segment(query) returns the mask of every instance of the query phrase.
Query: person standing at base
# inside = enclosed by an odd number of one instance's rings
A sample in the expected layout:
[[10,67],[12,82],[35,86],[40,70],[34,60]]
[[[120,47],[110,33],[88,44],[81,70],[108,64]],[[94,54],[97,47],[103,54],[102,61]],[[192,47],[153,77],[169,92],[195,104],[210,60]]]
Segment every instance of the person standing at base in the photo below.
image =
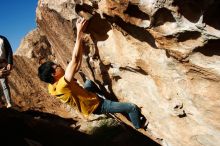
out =
[[13,54],[11,46],[9,42],[5,36],[0,35],[0,69],[3,73],[0,78],[0,80],[2,87],[5,99],[6,99],[7,105],[6,107],[9,108],[12,106],[11,101],[10,89],[8,85],[8,81],[7,77],[12,69],[13,65]]
[[57,97],[62,103],[67,103],[72,107],[76,107],[76,109],[86,117],[91,114],[121,113],[127,113],[133,125],[137,129],[143,128],[146,122],[146,118],[141,114],[140,109],[136,105],[132,103],[118,102],[112,101],[105,99],[100,98],[99,95],[94,93],[96,87],[94,85],[90,80],[86,80],[84,88],[79,85],[74,77],[79,70],[81,65],[82,59],[82,54],[83,50],[82,43],[84,31],[86,27],[88,21],[83,18],[77,20],[76,24],[77,32],[76,42],[72,52],[72,56],[71,60],[67,66],[65,71],[59,64],[57,64],[51,61],[48,61],[40,65],[38,69],[38,75],[41,80],[49,84],[48,89],[50,94]]

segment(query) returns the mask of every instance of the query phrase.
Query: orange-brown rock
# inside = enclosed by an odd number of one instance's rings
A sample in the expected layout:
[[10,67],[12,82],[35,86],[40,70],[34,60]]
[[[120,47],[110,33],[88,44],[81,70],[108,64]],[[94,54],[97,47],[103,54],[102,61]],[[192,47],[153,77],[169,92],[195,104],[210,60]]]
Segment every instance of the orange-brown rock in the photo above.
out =
[[[67,112],[66,107],[47,95],[46,86],[37,79],[36,70],[39,60],[55,60],[59,62],[65,67],[71,55],[71,51],[74,45],[75,33],[75,22],[78,16],[74,9],[77,7],[94,15],[88,25],[86,38],[84,44],[84,50],[83,63],[81,69],[89,78],[95,81],[110,99],[115,100],[132,102],[143,108],[142,111],[149,121],[148,131],[143,133],[157,139],[160,144],[164,146],[216,146],[220,145],[220,120],[219,116],[220,112],[220,53],[219,49],[220,45],[220,25],[219,21],[220,17],[219,13],[220,3],[218,0],[206,1],[198,1],[194,0],[188,1],[168,0],[170,1],[160,0],[125,0],[121,1],[117,0],[92,0],[71,1],[67,0],[39,0],[36,13],[37,19],[37,32],[30,33],[30,39],[25,43],[32,44],[31,47],[23,43],[17,51],[20,56],[15,56],[15,67],[10,79],[10,84],[15,102],[23,109],[37,109],[51,113],[55,113],[64,117],[70,117],[75,114]],[[80,75],[76,77],[81,81]],[[43,101],[45,105],[40,104]]]

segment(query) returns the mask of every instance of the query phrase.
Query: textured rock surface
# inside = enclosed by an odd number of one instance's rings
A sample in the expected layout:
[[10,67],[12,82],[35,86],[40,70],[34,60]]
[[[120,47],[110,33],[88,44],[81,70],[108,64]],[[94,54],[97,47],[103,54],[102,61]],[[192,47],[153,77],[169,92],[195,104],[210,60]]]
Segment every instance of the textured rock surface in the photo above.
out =
[[31,59],[36,59],[37,61],[41,61],[42,59],[51,60],[55,59],[52,51],[51,48],[50,44],[47,39],[45,35],[42,34],[39,30],[40,29],[35,29],[27,34],[23,39],[19,47],[16,52],[16,55],[20,56],[24,56]]
[[[220,145],[219,137],[220,137],[220,67],[220,31],[219,14],[220,2],[217,0],[206,1],[190,0],[183,1],[177,0],[95,0],[91,1],[87,0],[76,1],[70,0],[39,0],[37,11],[37,21],[39,32],[33,32],[27,37],[33,38],[27,44],[23,43],[17,52],[28,52],[26,53],[18,53],[29,57],[28,61],[23,57],[15,57],[16,61],[23,62],[22,69],[29,63],[30,73],[37,66],[37,62],[43,58],[48,59],[55,59],[60,62],[65,67],[71,54],[71,50],[74,45],[75,31],[75,23],[77,16],[74,8],[78,7],[95,15],[90,21],[87,31],[88,33],[84,44],[85,54],[83,59],[82,70],[88,77],[94,80],[111,99],[115,99],[132,102],[143,108],[142,111],[149,121],[148,132],[154,137],[158,138],[163,146],[216,146]],[[28,80],[31,87],[23,85],[25,91],[21,91],[16,87],[12,87],[13,93],[17,95],[16,100],[20,105],[25,101],[19,101],[19,96],[31,97],[32,94],[38,94],[48,100],[45,96],[46,92],[42,85],[33,92],[28,92],[34,87],[38,87],[39,82]],[[15,68],[15,75],[22,76],[30,74],[26,70],[22,71]],[[33,107],[38,107],[38,99],[34,99]],[[18,85],[18,79],[11,82],[11,86]],[[35,44],[30,47],[26,45],[33,42]],[[37,78],[33,74],[29,79]],[[68,114],[60,111],[59,115]],[[53,105],[48,105],[53,111]],[[29,60],[34,60],[31,64]]]

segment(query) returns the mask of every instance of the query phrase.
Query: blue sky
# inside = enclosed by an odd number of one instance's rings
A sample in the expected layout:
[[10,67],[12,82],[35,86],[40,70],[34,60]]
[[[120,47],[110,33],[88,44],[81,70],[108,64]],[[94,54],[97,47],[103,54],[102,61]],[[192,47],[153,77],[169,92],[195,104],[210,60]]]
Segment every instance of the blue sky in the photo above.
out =
[[17,48],[18,48],[20,43],[22,39],[27,33],[35,28],[36,28],[36,20],[35,22],[36,16],[36,9],[38,0],[0,0],[0,34],[8,38],[13,50],[14,53]]

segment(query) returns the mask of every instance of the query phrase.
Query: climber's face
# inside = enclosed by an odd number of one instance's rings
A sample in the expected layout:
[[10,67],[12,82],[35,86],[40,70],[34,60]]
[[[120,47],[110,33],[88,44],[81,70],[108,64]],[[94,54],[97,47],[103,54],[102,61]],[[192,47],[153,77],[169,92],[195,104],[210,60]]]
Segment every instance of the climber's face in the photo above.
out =
[[51,75],[54,77],[55,81],[58,81],[63,75],[64,77],[65,72],[63,68],[58,64],[55,64],[52,66],[54,70],[54,73]]

